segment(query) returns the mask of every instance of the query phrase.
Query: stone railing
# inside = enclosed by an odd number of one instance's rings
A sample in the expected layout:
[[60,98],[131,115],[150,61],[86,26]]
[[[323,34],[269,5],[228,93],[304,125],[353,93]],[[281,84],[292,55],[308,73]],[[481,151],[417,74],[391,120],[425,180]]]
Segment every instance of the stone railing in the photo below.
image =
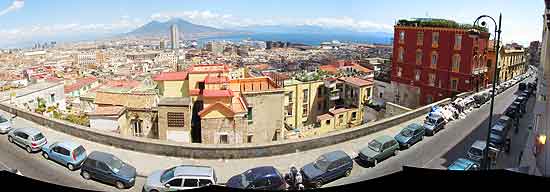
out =
[[120,148],[153,154],[169,156],[194,158],[201,159],[232,159],[261,157],[294,153],[301,151],[309,150],[344,142],[395,126],[428,113],[433,105],[443,105],[449,103],[450,99],[447,98],[438,102],[392,117],[381,120],[368,125],[364,125],[321,136],[300,139],[296,140],[282,141],[265,144],[217,145],[207,144],[187,144],[143,138],[124,136],[115,133],[103,132],[91,129],[90,128],[51,118],[24,110],[17,108],[10,104],[0,103],[0,109],[16,115],[21,118],[25,119],[54,130],[91,141]]

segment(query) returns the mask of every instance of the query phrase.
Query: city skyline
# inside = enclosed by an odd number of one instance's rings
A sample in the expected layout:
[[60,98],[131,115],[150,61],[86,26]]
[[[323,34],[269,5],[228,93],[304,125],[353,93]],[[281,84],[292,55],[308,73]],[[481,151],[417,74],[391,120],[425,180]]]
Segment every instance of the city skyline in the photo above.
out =
[[[479,2],[471,0],[458,2],[446,2],[442,4],[433,0],[427,0],[420,2],[412,2],[397,0],[390,3],[386,2],[348,0],[335,2],[325,1],[321,3],[309,1],[292,2],[288,1],[264,1],[260,2],[243,0],[227,1],[214,1],[210,0],[202,1],[189,0],[175,1],[141,1],[137,2],[124,0],[114,2],[101,0],[91,2],[79,1],[63,2],[55,0],[47,1],[0,0],[0,5],[3,9],[0,13],[0,34],[5,39],[0,42],[0,46],[11,45],[21,42],[44,41],[51,37],[66,39],[74,37],[87,37],[91,39],[128,32],[153,20],[164,21],[173,18],[182,18],[194,23],[198,24],[226,29],[260,25],[310,25],[326,27],[334,27],[351,29],[358,32],[392,32],[395,21],[404,18],[427,17],[450,19],[462,23],[470,23],[482,13],[492,14],[495,18],[499,12],[503,12],[503,42],[515,42],[526,45],[531,41],[540,40],[542,20],[532,18],[540,17],[541,7],[539,2],[508,1],[504,2],[494,0]],[[513,10],[534,10],[529,12],[522,12]],[[474,2],[478,8],[472,9]]]

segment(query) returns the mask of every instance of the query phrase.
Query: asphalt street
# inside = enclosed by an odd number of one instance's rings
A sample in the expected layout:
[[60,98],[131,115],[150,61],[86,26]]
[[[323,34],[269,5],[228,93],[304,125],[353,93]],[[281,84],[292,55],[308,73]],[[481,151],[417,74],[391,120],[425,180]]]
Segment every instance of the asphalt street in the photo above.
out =
[[[490,109],[490,101],[477,109],[474,109],[465,119],[457,120],[448,123],[446,127],[434,136],[426,137],[420,142],[408,149],[399,152],[397,156],[391,157],[381,162],[375,167],[363,167],[355,163],[352,176],[334,181],[324,186],[325,187],[335,186],[352,183],[379,177],[402,170],[402,166],[408,166],[435,169],[444,169],[456,159],[460,157],[465,157],[468,149],[475,140],[482,139],[486,137],[488,126],[488,116]],[[516,97],[516,93],[518,86],[517,84],[495,97],[494,110],[495,117],[497,117],[504,112],[507,107],[511,104]],[[528,79],[523,82],[530,82],[535,79]],[[530,98],[530,102],[532,106],[534,98]],[[496,118],[492,119],[496,122]]]

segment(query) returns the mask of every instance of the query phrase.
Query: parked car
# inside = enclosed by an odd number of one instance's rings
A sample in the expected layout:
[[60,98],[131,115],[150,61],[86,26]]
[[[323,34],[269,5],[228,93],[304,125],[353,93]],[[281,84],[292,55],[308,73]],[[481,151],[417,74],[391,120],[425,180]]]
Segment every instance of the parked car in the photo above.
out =
[[364,162],[371,163],[375,166],[379,162],[389,157],[398,153],[399,149],[399,143],[395,139],[391,137],[386,135],[382,135],[369,142],[367,146],[360,150],[359,155],[359,159]]
[[49,159],[61,164],[65,166],[72,171],[80,168],[87,156],[86,151],[82,145],[67,141],[63,141],[61,142],[55,142],[48,144],[42,145],[42,154],[45,159]]
[[451,165],[447,167],[447,170],[464,171],[478,170],[480,166],[479,165],[479,164],[475,162],[468,159],[462,158],[458,158],[460,159],[455,160]]
[[399,143],[400,147],[404,148],[402,147],[408,148],[414,144],[422,140],[425,134],[425,130],[424,127],[416,123],[414,123],[408,125],[404,128],[394,137],[397,142]]
[[519,109],[517,105],[513,104],[511,105],[506,109],[505,114],[505,115],[510,117],[513,118],[519,118],[521,113],[520,114]]
[[424,124],[423,126],[425,129],[426,134],[434,136],[433,135],[444,128],[445,124],[445,119],[442,117],[438,115],[431,115],[433,116],[429,116],[424,122]]
[[521,91],[526,90],[527,86],[526,83],[522,83],[524,82],[518,84],[518,91],[523,92]]
[[264,166],[262,167],[258,167],[248,170],[241,174],[231,177],[226,184],[227,187],[234,188],[244,189],[265,190],[270,190],[275,191],[286,190],[287,186],[282,174],[275,168],[271,166]]
[[515,101],[512,103],[518,107],[518,110],[520,114],[521,117],[526,111],[526,105],[524,104],[520,101]]
[[343,177],[350,175],[353,167],[353,162],[350,156],[344,152],[339,150],[324,154],[319,157],[313,162],[308,164],[301,168],[301,172],[304,179],[304,183],[318,188],[324,184],[335,179]]
[[164,170],[159,170],[155,171],[150,175],[148,176],[145,184],[142,191],[149,192],[162,192],[178,190],[182,190],[193,189],[205,186],[217,184],[217,178],[215,172],[213,168],[208,166],[186,165],[180,165]]
[[467,153],[467,157],[471,160],[477,162],[481,162],[484,153],[486,149],[487,151],[486,141],[478,140],[476,140],[471,146]]
[[8,133],[8,141],[12,143],[14,143],[20,146],[25,148],[29,153],[42,150],[41,149],[41,147],[47,143],[47,139],[45,137],[38,129],[34,128],[16,128],[18,129],[14,129]]
[[489,143],[491,147],[493,147],[497,149],[502,149],[505,145],[505,141],[507,137],[507,127],[504,126],[506,125],[496,124],[491,128],[490,133],[490,137]]
[[134,187],[136,174],[136,169],[132,166],[124,162],[115,156],[111,154],[97,151],[92,151],[88,156],[84,162],[81,168],[81,176],[87,180],[92,178],[100,181],[106,183],[115,185],[117,188],[122,189]]
[[1,115],[0,116],[0,134],[5,134],[9,132],[11,130],[12,130],[11,118],[9,119],[8,119],[5,117]]

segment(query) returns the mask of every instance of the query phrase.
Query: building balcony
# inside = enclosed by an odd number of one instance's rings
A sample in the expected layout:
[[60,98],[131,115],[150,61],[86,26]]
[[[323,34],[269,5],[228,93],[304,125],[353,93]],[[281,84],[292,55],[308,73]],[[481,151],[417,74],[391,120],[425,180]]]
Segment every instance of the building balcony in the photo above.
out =
[[324,81],[324,84],[326,88],[331,88],[329,89],[335,88],[337,84],[337,80],[335,79],[328,79]]
[[340,95],[338,94],[330,94],[329,99],[332,101],[339,100],[340,99]]

